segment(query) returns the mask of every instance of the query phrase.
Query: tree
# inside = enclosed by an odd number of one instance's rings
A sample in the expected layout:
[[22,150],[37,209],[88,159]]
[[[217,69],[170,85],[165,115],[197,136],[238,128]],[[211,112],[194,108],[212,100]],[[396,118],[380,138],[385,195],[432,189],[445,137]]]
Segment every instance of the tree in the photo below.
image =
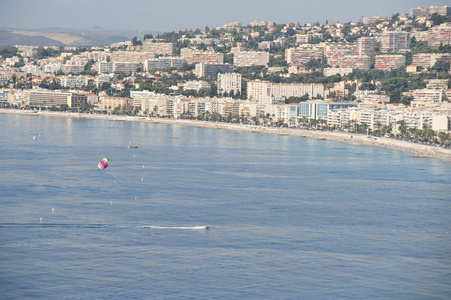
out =
[[10,46],[0,47],[0,56],[2,56],[4,58],[10,58],[17,55],[18,48]]
[[135,46],[142,45],[142,42],[138,40],[136,36],[134,37],[133,37],[132,41],[132,45]]
[[440,73],[448,73],[450,69],[450,64],[448,60],[448,62],[442,59],[438,59],[432,68],[432,70],[434,70]]

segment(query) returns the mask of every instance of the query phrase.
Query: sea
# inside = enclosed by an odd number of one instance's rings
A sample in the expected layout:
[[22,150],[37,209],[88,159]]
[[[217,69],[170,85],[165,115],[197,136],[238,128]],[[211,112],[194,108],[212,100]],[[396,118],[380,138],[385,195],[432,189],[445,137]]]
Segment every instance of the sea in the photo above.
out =
[[[429,158],[416,158],[410,153],[368,146],[287,136],[139,122],[57,117],[41,115],[0,114],[0,299],[451,299],[451,163]],[[109,167],[103,171],[96,166],[105,157],[109,158]]]

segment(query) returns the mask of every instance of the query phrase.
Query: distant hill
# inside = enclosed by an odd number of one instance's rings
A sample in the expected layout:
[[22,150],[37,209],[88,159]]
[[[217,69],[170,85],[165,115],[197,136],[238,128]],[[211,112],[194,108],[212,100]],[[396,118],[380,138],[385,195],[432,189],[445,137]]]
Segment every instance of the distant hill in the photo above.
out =
[[4,30],[0,30],[0,46],[28,45],[33,46],[108,46],[114,43],[130,40],[135,36],[141,39],[144,34],[150,33],[155,34],[161,32],[123,30],[105,30],[99,27],[91,27],[93,28],[81,29],[51,28],[47,28],[31,30],[12,29]]
[[36,36],[24,35],[19,33],[15,33],[11,31],[0,30],[0,46],[26,45],[41,46],[39,47],[46,46],[64,46],[64,44],[56,40],[52,39],[42,36]]

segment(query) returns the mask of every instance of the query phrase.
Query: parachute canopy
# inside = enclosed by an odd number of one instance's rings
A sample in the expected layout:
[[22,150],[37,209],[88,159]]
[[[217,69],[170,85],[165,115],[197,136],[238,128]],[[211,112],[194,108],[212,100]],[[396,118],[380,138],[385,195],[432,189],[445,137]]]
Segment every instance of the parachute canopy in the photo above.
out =
[[98,163],[98,168],[103,170],[107,168],[108,166],[109,159],[108,157],[104,157],[106,158],[102,158],[104,159]]

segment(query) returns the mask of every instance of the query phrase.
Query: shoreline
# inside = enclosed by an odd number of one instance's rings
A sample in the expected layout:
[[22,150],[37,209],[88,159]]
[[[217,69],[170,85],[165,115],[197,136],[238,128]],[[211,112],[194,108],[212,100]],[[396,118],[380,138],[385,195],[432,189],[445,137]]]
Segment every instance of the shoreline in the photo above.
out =
[[419,144],[383,137],[374,137],[361,134],[325,131],[317,131],[302,129],[282,128],[254,126],[232,123],[211,122],[205,121],[180,119],[158,118],[152,118],[148,119],[144,117],[109,115],[103,115],[80,113],[51,112],[45,111],[38,112],[22,110],[4,109],[0,109],[0,114],[19,114],[37,116],[54,116],[81,119],[96,119],[116,121],[126,121],[145,122],[153,124],[164,124],[173,125],[192,126],[202,128],[208,128],[230,130],[257,133],[262,133],[292,136],[322,140],[334,141],[378,147],[412,153],[414,157],[421,158],[431,158],[451,162],[451,149],[440,148],[435,146]]

